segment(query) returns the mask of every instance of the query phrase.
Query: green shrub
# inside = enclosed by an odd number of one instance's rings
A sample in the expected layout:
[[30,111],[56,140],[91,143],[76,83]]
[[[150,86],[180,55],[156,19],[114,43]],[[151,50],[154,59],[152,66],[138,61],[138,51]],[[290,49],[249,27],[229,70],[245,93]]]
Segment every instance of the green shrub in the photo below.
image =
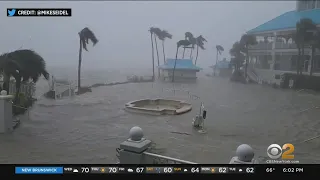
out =
[[298,75],[294,73],[285,73],[281,75],[281,79],[280,86],[282,88],[289,88],[289,84],[290,80],[293,80],[294,83],[292,88],[297,89],[309,89],[317,91],[320,91],[320,77],[318,76],[300,75]]
[[32,107],[34,103],[37,100],[35,99],[34,98],[25,96],[23,93],[20,93],[18,98],[16,102],[14,99],[14,103],[12,105],[12,110],[13,116],[15,116],[23,114],[31,107]]

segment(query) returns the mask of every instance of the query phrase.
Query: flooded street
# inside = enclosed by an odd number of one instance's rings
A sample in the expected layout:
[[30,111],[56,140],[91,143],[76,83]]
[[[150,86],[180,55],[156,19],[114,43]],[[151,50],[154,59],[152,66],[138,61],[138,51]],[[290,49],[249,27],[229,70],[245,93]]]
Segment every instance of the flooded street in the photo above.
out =
[[[252,84],[247,85],[229,82],[229,79],[208,77],[201,75],[196,84],[176,84],[174,88],[171,83],[151,83],[119,85],[111,87],[104,87],[92,88],[93,92],[69,99],[63,99],[54,101],[41,98],[30,112],[30,120],[22,122],[20,126],[12,134],[0,135],[0,163],[117,163],[116,150],[121,142],[127,139],[130,128],[134,126],[140,126],[144,131],[145,137],[156,143],[153,152],[199,163],[229,163],[238,145],[245,143],[250,145],[254,148],[257,158],[263,162],[267,158],[266,149],[270,144],[275,143],[282,145],[286,143],[291,143],[295,146],[294,157],[302,163],[320,163],[320,138],[304,143],[301,142],[320,134],[320,109],[305,110],[320,105],[320,96],[288,90],[285,91]],[[177,116],[149,116],[138,114],[134,114],[124,111],[124,106],[127,102],[142,98],[154,98],[157,97],[173,98],[190,102],[193,106],[193,110],[189,113]],[[203,102],[207,111],[207,118],[205,122],[206,134],[200,134],[193,129],[191,123],[194,116],[198,113],[201,101]],[[171,132],[183,132],[191,135],[179,135]],[[173,89],[177,89],[174,93]]]

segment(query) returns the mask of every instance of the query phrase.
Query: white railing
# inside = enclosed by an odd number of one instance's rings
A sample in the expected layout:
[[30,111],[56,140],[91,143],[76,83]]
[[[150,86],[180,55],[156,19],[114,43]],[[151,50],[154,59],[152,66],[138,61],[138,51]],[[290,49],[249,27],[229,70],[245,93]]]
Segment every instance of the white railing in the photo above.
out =
[[[76,83],[73,81],[64,80],[66,81],[58,80],[54,80],[50,79],[52,80],[48,81],[49,87],[50,90],[55,92],[55,96],[54,99],[58,98],[62,98],[64,96],[69,96],[69,97],[73,96],[76,88]],[[67,95],[65,95],[65,92],[68,91]]]
[[256,50],[263,49],[267,49],[271,50],[272,48],[272,43],[267,43],[261,42],[257,44],[249,47],[251,48],[249,49]]
[[275,44],[275,48],[278,49],[297,49],[297,45],[294,43],[288,43],[276,42]]
[[[257,44],[250,47],[251,50],[271,50],[272,48],[272,43],[267,43],[261,42]],[[297,49],[297,45],[294,43],[288,43],[280,42],[276,42],[275,45],[275,49]]]
[[[26,95],[24,96],[33,97],[35,94],[35,89],[36,91],[35,84],[33,83],[22,83],[20,87],[20,93],[22,93]],[[11,81],[10,80],[9,87],[9,93],[10,95],[14,95],[16,92],[16,86],[15,82]],[[1,80],[0,85],[3,86],[3,81],[2,82]]]
[[[193,162],[183,160],[170,157],[156,154],[147,152],[145,152],[142,154],[146,157],[144,158],[151,158],[152,160],[152,164],[198,164]],[[149,160],[148,162],[150,162]]]

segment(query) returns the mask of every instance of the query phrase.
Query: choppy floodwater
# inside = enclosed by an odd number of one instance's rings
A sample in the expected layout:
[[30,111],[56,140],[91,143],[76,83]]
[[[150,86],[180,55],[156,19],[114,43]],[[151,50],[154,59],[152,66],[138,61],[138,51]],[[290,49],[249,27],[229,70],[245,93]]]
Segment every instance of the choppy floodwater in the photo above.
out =
[[[154,151],[158,153],[200,163],[228,163],[231,157],[234,156],[236,147],[243,143],[249,144],[255,149],[256,155],[261,161],[266,158],[266,148],[273,143],[277,143],[281,145],[285,143],[291,143],[295,145],[295,159],[303,163],[320,163],[320,138],[305,143],[301,142],[320,133],[320,110],[316,109],[305,111],[304,110],[320,104],[320,97],[302,92],[284,91],[256,85],[247,85],[231,83],[226,79],[201,76],[196,84],[176,84],[174,88],[180,90],[173,93],[173,85],[169,83],[152,83],[119,85],[111,87],[104,87],[94,88],[93,92],[72,98],[54,101],[41,98],[30,112],[30,119],[21,123],[20,127],[11,134],[0,135],[0,163],[113,163],[117,162],[115,150],[128,136],[128,132],[130,128],[137,125],[143,128],[145,136],[156,144]],[[127,113],[123,109],[125,103],[132,100],[152,97],[171,97],[190,101],[194,107],[191,112],[180,116],[167,116],[161,117],[149,116]],[[207,134],[199,134],[192,129],[191,124],[192,119],[198,111],[200,102],[204,102],[205,106],[208,111],[206,126]],[[107,80],[118,79],[116,71],[105,75]],[[87,83],[90,78],[98,79],[96,73],[90,75],[84,75]],[[182,135],[171,133],[174,131],[190,133],[190,135]],[[200,99],[190,98],[190,95],[198,95]],[[45,89],[44,85],[42,89],[38,87],[38,91]],[[121,78],[125,78],[124,73]]]

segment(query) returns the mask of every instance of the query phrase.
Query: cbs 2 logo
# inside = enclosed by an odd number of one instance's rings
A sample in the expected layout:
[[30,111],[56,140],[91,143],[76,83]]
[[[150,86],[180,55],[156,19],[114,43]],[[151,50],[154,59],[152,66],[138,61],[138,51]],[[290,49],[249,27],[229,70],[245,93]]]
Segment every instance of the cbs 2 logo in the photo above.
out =
[[267,149],[267,155],[272,159],[277,159],[281,157],[283,159],[294,159],[294,154],[293,156],[294,149],[294,145],[292,144],[286,143],[288,144],[284,144],[281,148],[281,146],[277,144],[271,144]]

